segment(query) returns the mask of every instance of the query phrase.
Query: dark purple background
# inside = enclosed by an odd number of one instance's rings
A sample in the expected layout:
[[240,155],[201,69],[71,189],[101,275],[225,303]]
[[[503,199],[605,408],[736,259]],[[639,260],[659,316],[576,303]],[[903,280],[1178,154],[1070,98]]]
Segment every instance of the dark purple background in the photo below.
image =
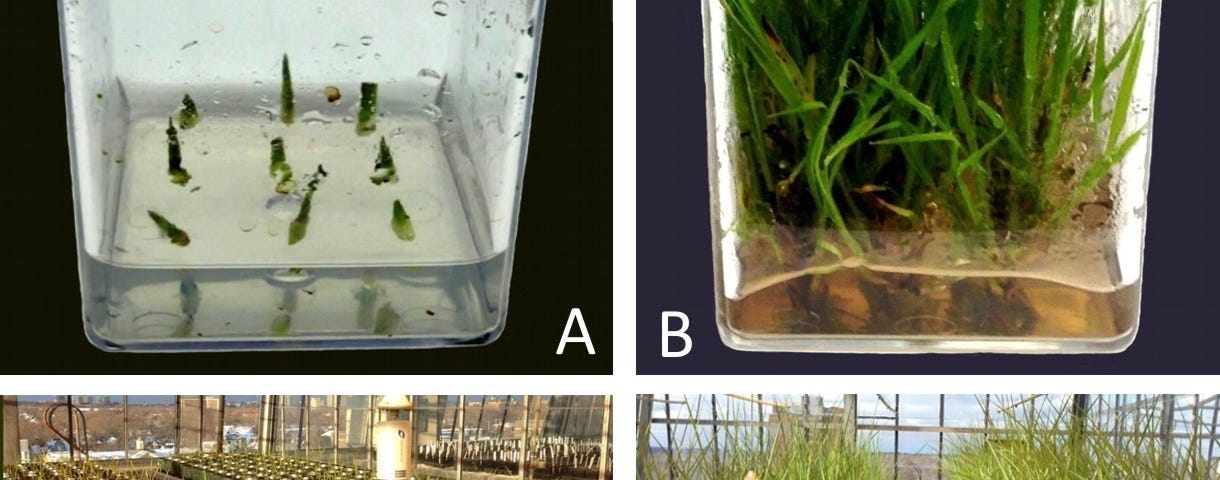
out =
[[[1089,374],[1214,374],[1220,371],[1220,294],[1217,290],[1220,200],[1208,194],[1220,192],[1220,129],[1217,64],[1217,5],[1216,1],[1171,1],[1163,12],[1155,103],[1154,134],[1141,322],[1134,344],[1124,353],[1111,355],[886,355],[755,353],[732,351],[720,341],[715,324],[704,105],[702,25],[699,0],[650,2],[638,12],[637,185],[637,369],[640,374]],[[689,315],[694,348],[686,358],[660,357],[660,311],[679,310]]]

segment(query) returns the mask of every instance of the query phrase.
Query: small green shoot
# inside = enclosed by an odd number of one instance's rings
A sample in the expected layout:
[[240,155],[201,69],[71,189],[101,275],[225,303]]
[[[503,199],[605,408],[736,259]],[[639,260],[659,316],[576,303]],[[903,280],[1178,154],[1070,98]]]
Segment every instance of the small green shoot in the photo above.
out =
[[415,238],[415,234],[411,220],[409,216],[406,212],[400,201],[396,199],[393,205],[393,211],[391,225],[392,229],[397,237],[404,241],[410,241]]
[[278,194],[287,194],[292,192],[295,188],[295,181],[292,180],[292,171],[291,166],[287,163],[284,145],[283,137],[277,137],[271,141],[271,153],[270,174],[273,178],[278,176],[278,181],[274,189]]
[[185,186],[191,178],[189,172],[181,166],[182,162],[180,141],[177,134],[177,130],[174,126],[172,117],[170,117],[168,127],[166,131],[168,147],[168,162],[169,166],[168,171],[172,183],[181,186]]
[[311,176],[306,188],[307,190],[297,216],[292,221],[289,226],[288,244],[293,245],[304,239],[307,231],[313,196],[321,182],[328,174],[324,169],[322,165],[319,165],[316,173]]
[[370,134],[376,129],[377,99],[377,93],[378,87],[377,83],[367,82],[361,83],[361,95],[358,122],[356,126],[356,132],[361,136]]
[[375,172],[370,178],[371,182],[375,185],[380,185],[383,183],[397,183],[398,179],[391,152],[383,135],[380,140],[379,149],[374,168]]
[[294,122],[295,112],[295,103],[292,85],[289,62],[286,52],[282,58],[282,70],[281,74],[282,78],[281,91],[281,106],[280,119],[286,125],[290,125]]
[[184,247],[190,244],[190,240],[189,235],[184,231],[161,215],[149,209],[147,212],[162,234],[170,240],[172,244]]
[[189,95],[190,94],[185,94],[182,101],[182,106],[179,112],[179,124],[183,130],[192,128],[201,120],[196,105]]

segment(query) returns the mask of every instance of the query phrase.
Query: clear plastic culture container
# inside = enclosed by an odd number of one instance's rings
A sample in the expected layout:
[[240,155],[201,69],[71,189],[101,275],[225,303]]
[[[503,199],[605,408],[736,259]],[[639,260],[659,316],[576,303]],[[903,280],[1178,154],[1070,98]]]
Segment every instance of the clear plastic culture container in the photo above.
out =
[[1117,352],[1132,343],[1138,324],[1159,3],[1140,0],[925,0],[866,2],[759,0],[704,0],[710,180],[719,330],[725,343],[736,349],[872,352]]
[[503,330],[542,21],[544,0],[312,1],[60,0],[60,12],[85,333],[101,349],[137,351],[439,347],[491,343]]

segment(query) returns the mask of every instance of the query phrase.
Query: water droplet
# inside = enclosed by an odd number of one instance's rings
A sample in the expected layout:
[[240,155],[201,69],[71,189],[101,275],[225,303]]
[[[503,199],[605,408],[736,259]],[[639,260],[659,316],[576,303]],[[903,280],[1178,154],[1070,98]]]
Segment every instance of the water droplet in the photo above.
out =
[[485,28],[491,28],[495,21],[496,17],[496,13],[493,9],[482,19],[482,23]]
[[442,16],[447,16],[449,7],[448,3],[442,0],[439,0],[433,3],[432,8],[435,15]]
[[192,47],[200,43],[196,40],[192,40],[181,47],[182,50]]
[[264,83],[260,80],[256,80],[254,83],[254,84],[256,87],[264,85],[262,84]]
[[434,70],[427,68],[422,68],[417,74],[417,76],[422,77],[432,78],[439,79],[441,78],[440,74]]
[[314,282],[317,278],[308,270],[301,268],[285,268],[273,272],[267,275],[266,280],[271,285],[283,288],[303,288]]
[[427,104],[421,109],[424,113],[431,121],[435,122],[440,120],[443,115],[442,110],[437,106],[433,104]]
[[365,35],[367,36],[362,36],[360,39],[360,43],[365,46],[370,46],[372,42],[373,38],[372,36],[369,36]]
[[218,22],[214,22],[209,25],[209,30],[213,33],[219,33],[223,31],[224,27],[222,23]]
[[354,117],[350,115],[348,115],[343,117],[342,121],[345,123],[349,124],[354,123]]
[[344,48],[348,47],[348,45],[343,43],[337,42],[333,44],[332,48]]
[[260,96],[260,102],[264,103],[268,103],[270,98],[264,95],[262,96]]
[[302,117],[302,122],[307,125],[317,125],[333,123],[317,110],[312,110],[305,113]]
[[374,59],[379,59],[381,58],[381,54],[379,53],[374,53]]
[[251,218],[243,218],[239,220],[239,228],[244,232],[250,232],[254,230],[257,226],[257,221]]

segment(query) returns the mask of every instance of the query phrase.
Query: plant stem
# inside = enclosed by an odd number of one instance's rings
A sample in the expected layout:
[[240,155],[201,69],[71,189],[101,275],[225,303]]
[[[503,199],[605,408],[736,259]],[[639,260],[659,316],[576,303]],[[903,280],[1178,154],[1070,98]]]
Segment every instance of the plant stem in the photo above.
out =
[[406,212],[400,201],[396,199],[393,205],[393,209],[391,225],[392,229],[398,238],[405,241],[410,241],[415,238],[415,234],[411,220],[409,216]]
[[192,177],[187,170],[181,167],[182,162],[180,141],[177,134],[177,130],[174,126],[172,117],[170,117],[168,123],[168,127],[166,131],[168,147],[168,172],[171,178],[171,182],[184,187]]
[[199,121],[200,117],[195,104],[189,95],[190,94],[185,94],[182,101],[182,108],[179,113],[179,123],[182,129],[189,129],[196,125]]
[[356,132],[363,136],[375,131],[376,127],[375,123],[377,110],[377,93],[378,87],[377,83],[363,82],[361,85],[361,91],[360,106],[358,122],[356,126]]
[[281,74],[282,78],[281,91],[281,110],[280,117],[282,122],[286,125],[290,125],[294,122],[295,112],[295,103],[290,71],[289,60],[286,53],[282,56],[282,70]]
[[375,173],[369,178],[374,185],[379,185],[383,183],[396,183],[398,179],[396,173],[396,168],[394,164],[391,152],[383,135],[380,140],[378,155],[375,164]]
[[149,216],[154,222],[163,235],[170,239],[172,244],[184,247],[190,244],[190,240],[189,235],[185,231],[181,229],[161,215],[149,209],[147,212]]

